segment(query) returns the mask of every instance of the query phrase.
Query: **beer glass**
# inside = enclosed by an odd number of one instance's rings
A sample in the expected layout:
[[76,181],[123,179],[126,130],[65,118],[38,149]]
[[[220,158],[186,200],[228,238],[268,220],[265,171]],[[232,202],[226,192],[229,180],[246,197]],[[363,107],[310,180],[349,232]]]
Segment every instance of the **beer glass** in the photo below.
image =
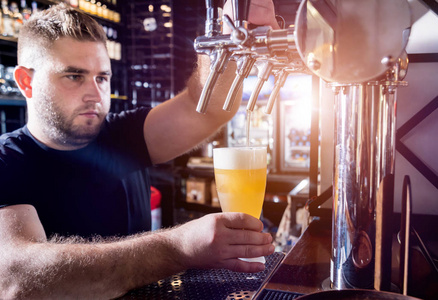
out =
[[[223,212],[241,212],[246,213],[256,218],[260,218],[265,194],[267,170],[267,149],[264,147],[237,147],[235,148],[219,148],[213,149],[213,158],[216,187],[221,208]],[[254,258],[239,258],[242,260],[260,262],[265,263],[265,257],[258,257]]]

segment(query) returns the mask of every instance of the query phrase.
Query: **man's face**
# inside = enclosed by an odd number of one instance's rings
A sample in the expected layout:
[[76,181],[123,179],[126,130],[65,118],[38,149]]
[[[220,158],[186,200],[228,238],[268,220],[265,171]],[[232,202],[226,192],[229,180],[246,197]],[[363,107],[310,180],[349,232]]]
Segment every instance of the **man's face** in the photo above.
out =
[[42,134],[41,141],[57,149],[73,149],[85,146],[96,137],[99,132],[104,119],[110,108],[110,87],[111,69],[110,60],[104,45],[96,42],[80,42],[68,37],[56,41],[45,55],[45,61],[34,70],[32,82],[32,98],[30,99],[33,110],[29,108],[29,114],[36,114],[33,116],[29,116],[29,120],[36,120],[30,124],[37,127],[37,131]]

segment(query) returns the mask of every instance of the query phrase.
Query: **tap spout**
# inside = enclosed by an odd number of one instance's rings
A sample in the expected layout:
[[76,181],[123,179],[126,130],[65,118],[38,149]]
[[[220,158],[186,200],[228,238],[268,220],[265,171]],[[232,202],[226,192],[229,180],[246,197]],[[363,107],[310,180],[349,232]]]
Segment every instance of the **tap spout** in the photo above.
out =
[[223,107],[223,110],[230,111],[234,103],[236,97],[243,83],[244,79],[248,77],[254,64],[256,60],[250,55],[245,54],[238,59],[237,64],[236,76],[230,89]]
[[197,106],[196,111],[203,114],[206,112],[208,104],[209,103],[212,91],[220,74],[222,74],[226,67],[228,61],[232,53],[225,48],[219,48],[212,52],[217,55],[215,55],[214,62],[211,66],[211,69],[203,89]]
[[276,74],[276,81],[274,87],[272,91],[266,107],[265,109],[265,113],[267,114],[271,114],[274,105],[279,93],[281,88],[283,87],[286,80],[289,74],[289,72],[285,67],[278,72]]
[[263,86],[263,85],[269,77],[272,71],[274,65],[272,61],[268,60],[264,60],[259,62],[258,69],[258,78],[255,89],[253,91],[248,102],[247,106],[247,110],[252,111],[253,111],[258,97]]

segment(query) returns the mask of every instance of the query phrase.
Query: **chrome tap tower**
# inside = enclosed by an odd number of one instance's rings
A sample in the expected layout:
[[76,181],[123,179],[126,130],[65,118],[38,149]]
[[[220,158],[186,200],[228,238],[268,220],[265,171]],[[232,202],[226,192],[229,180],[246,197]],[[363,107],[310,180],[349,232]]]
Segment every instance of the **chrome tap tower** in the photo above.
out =
[[[406,73],[408,61],[405,50],[412,22],[410,4],[405,0],[303,0],[298,11],[294,28],[275,30],[266,26],[249,30],[247,24],[249,1],[233,0],[234,22],[227,16],[222,16],[223,1],[207,1],[206,33],[195,40],[195,48],[197,52],[209,55],[211,60],[211,71],[198,104],[197,112],[205,113],[213,86],[231,58],[236,60],[238,66],[235,79],[224,106],[224,110],[229,110],[233,104],[236,93],[254,65],[258,70],[258,83],[246,108],[251,112],[263,84],[272,72],[276,77],[276,83],[265,112],[270,113],[279,90],[283,85],[288,74],[295,72],[311,72],[317,75],[333,88],[335,100],[335,150],[333,178],[333,198],[332,243],[330,287],[335,289],[352,288],[374,288],[381,290],[389,290],[388,274],[383,267],[387,263],[387,248],[382,234],[386,230],[385,223],[392,213],[395,145],[396,95],[398,87],[407,84],[402,81]],[[230,35],[222,34],[222,20],[233,29]]]

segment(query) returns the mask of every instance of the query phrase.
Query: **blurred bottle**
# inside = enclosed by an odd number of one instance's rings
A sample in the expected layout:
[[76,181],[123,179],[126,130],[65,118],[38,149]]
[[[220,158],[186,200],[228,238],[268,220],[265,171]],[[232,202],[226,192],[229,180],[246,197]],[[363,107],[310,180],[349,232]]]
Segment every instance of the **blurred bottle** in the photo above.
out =
[[5,78],[5,69],[4,65],[0,64],[0,95],[6,95],[8,92],[8,88],[7,90],[8,85]]
[[2,29],[3,27],[2,34],[4,36],[13,37],[14,35],[14,22],[13,15],[9,8],[7,0],[2,0],[1,4],[2,18],[2,24],[3,22]]
[[99,17],[103,17],[103,12],[102,3],[98,1],[96,4],[97,8],[97,16]]
[[71,6],[76,8],[79,7],[79,1],[77,0],[70,0],[69,3]]
[[26,0],[21,0],[21,13],[23,22],[26,22],[30,17],[32,13],[30,9],[27,5],[27,4]]
[[37,2],[36,1],[32,1],[31,6],[31,13],[33,14],[38,12],[39,11]]
[[3,33],[3,15],[2,8],[0,5],[0,35],[4,34]]
[[7,91],[8,95],[15,96],[19,96],[22,94],[21,93],[14,79],[14,73],[15,67],[6,67],[4,73],[4,78],[6,82],[7,87]]
[[12,2],[10,8],[11,14],[12,12],[13,24],[13,35],[14,37],[18,37],[18,35],[23,24],[23,17],[21,13],[17,3],[16,2]]
[[79,9],[83,10],[85,12],[90,13],[91,5],[90,1],[88,0],[79,0]]
[[109,9],[108,11],[107,5],[103,4],[102,7],[102,16],[104,19],[108,19]]
[[96,0],[90,0],[90,2],[89,7],[90,5],[89,13],[93,15],[97,15],[97,7]]

